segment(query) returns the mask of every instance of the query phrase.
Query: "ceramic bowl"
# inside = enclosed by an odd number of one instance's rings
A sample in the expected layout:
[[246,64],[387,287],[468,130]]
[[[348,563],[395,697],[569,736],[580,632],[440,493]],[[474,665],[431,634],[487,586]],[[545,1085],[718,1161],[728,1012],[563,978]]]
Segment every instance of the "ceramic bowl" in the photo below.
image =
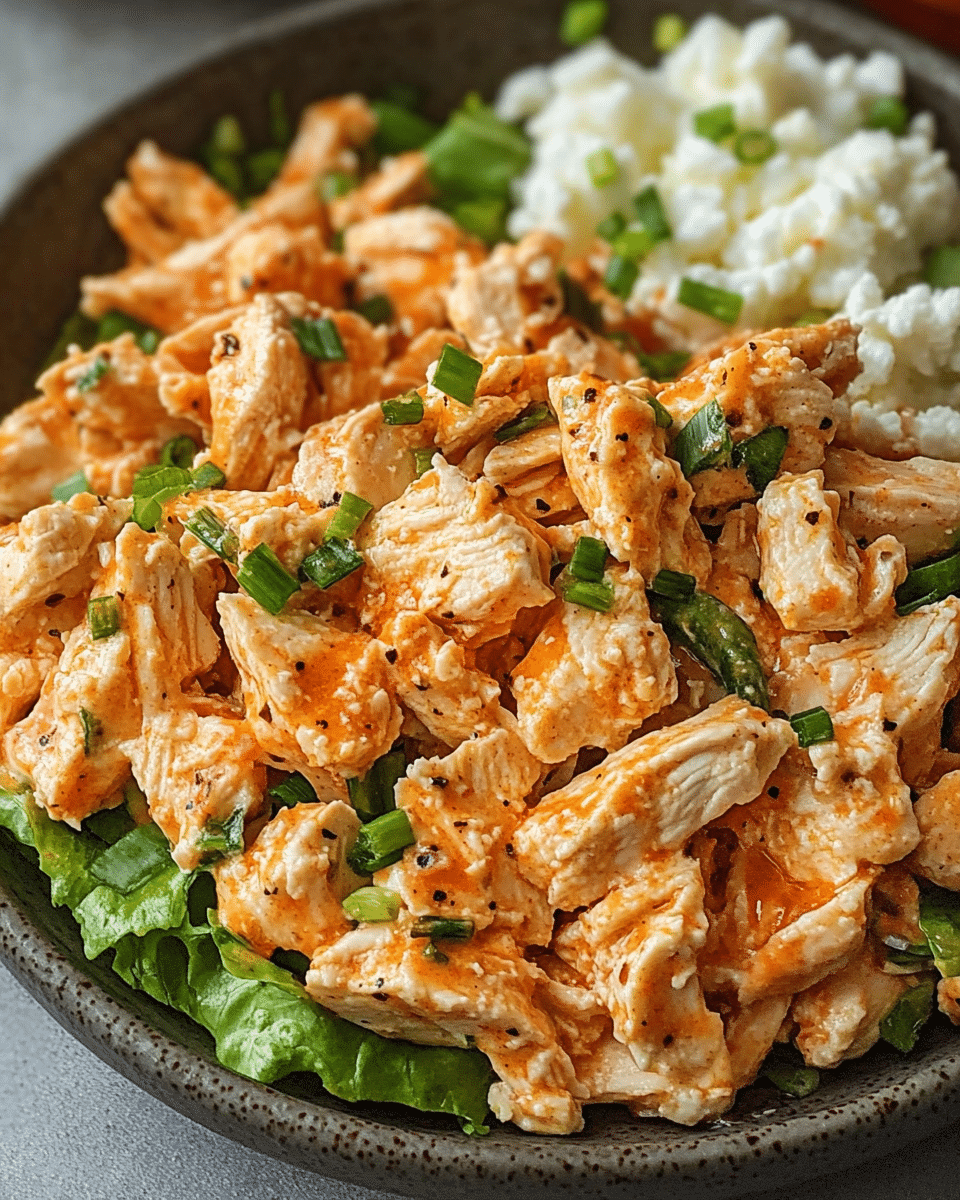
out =
[[[283,1091],[243,1080],[214,1062],[211,1040],[188,1020],[124,986],[105,962],[84,960],[76,927],[66,910],[53,910],[41,877],[0,830],[0,958],[58,1021],[122,1074],[184,1114],[228,1137],[316,1173],[423,1197],[500,1195],[504,1197],[631,1197],[701,1197],[716,1200],[843,1167],[925,1136],[960,1116],[960,1038],[945,1023],[933,1022],[910,1058],[879,1050],[836,1071],[819,1091],[802,1101],[788,1101],[770,1089],[748,1088],[730,1115],[704,1128],[684,1129],[659,1121],[633,1121],[621,1107],[590,1108],[584,1133],[558,1140],[498,1127],[487,1138],[466,1138],[451,1121],[390,1106],[346,1105],[305,1080],[290,1080]],[[0,271],[6,296],[0,314],[4,369],[0,376],[0,411],[30,396],[33,378],[63,319],[76,306],[78,277],[119,265],[122,256],[99,207],[138,139],[148,135],[173,152],[190,153],[200,144],[217,116],[230,110],[264,140],[265,97],[282,86],[293,110],[318,97],[353,89],[373,93],[389,82],[421,85],[428,110],[439,118],[471,88],[490,96],[502,78],[522,65],[552,60],[562,49],[557,39],[560,0],[340,0],[298,9],[229,37],[213,56],[118,110],[63,149],[23,185],[0,219]],[[823,54],[891,49],[908,67],[910,104],[938,114],[941,143],[960,165],[960,64],[846,8],[806,0],[762,4],[752,0],[725,0],[722,11],[740,24],[776,8]],[[621,48],[649,61],[650,21],[663,6],[653,0],[613,0],[609,34]],[[708,0],[670,0],[670,8],[692,18],[712,7]]]

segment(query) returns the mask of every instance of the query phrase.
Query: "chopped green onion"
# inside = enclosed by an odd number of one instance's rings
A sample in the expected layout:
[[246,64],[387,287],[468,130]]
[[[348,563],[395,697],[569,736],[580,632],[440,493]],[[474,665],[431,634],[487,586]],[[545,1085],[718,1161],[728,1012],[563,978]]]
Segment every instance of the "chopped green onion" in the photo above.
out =
[[75,495],[92,492],[83,469],[51,488],[51,498],[55,501],[66,502]]
[[580,283],[561,268],[558,275],[564,297],[564,310],[570,317],[597,332],[602,331],[603,325],[601,306],[591,300]]
[[257,194],[264,192],[279,173],[284,161],[285,156],[284,151],[278,148],[268,148],[250,155],[245,162],[247,176],[251,192]]
[[243,852],[244,843],[245,810],[238,806],[227,819],[221,820],[209,820],[197,837],[196,847],[201,857],[200,861],[205,865],[223,857]]
[[672,228],[669,222],[658,191],[654,185],[650,185],[634,196],[632,202],[637,218],[652,245],[672,238]]
[[733,445],[732,461],[734,466],[743,466],[751,486],[758,494],[762,494],[767,486],[775,477],[780,467],[788,442],[788,429],[780,426],[771,426],[752,437]]
[[655,49],[662,54],[668,53],[674,49],[683,41],[689,29],[686,22],[680,15],[672,14],[661,14],[654,23],[652,40]]
[[561,41],[569,47],[577,47],[589,41],[601,33],[606,23],[608,15],[608,5],[605,0],[570,0],[563,12],[559,33]]
[[612,244],[620,234],[626,229],[627,223],[622,213],[614,211],[600,221],[596,227],[596,235]]
[[511,182],[528,167],[531,155],[529,141],[522,131],[499,118],[494,110],[481,102],[467,100],[423,149],[428,161],[431,182],[441,199],[447,203],[493,198],[509,202]]
[[960,894],[937,887],[925,888],[920,897],[919,925],[929,944],[937,969],[943,977],[948,978],[960,975]]
[[655,423],[658,428],[665,429],[669,428],[673,422],[672,416],[662,403],[655,397],[649,394],[644,398],[654,412]]
[[694,130],[699,136],[717,143],[722,141],[736,132],[736,123],[733,105],[729,103],[722,103],[715,106],[696,112],[693,117],[693,124]]
[[309,356],[319,361],[347,361],[348,357],[336,326],[331,318],[305,319],[295,317],[291,319],[291,328],[302,351]]
[[800,748],[806,748],[812,745],[828,742],[834,740],[834,729],[830,715],[821,705],[794,715],[789,718],[792,727],[797,735]]
[[102,883],[125,895],[141,887],[169,867],[171,860],[168,840],[159,826],[151,822],[132,829],[96,858],[90,866],[90,874]]
[[372,922],[387,922],[396,920],[399,914],[401,902],[398,894],[386,888],[373,886],[361,888],[347,896],[342,902],[342,907],[347,917],[355,921]]
[[358,875],[371,874],[399,860],[407,846],[413,845],[416,841],[406,812],[401,809],[396,809],[379,816],[360,827],[354,844],[346,856],[348,864]]
[[480,197],[475,199],[462,201],[452,204],[449,209],[450,214],[461,228],[479,238],[490,246],[506,237],[506,217],[508,209],[507,201],[498,197]]
[[238,537],[207,507],[200,507],[185,523],[185,528],[196,538],[224,560],[236,564],[239,547]]
[[679,462],[684,475],[688,478],[704,470],[728,466],[732,455],[732,441],[723,411],[716,400],[711,400],[694,414],[676,435],[672,447],[672,455]]
[[292,595],[300,589],[300,583],[284,566],[269,545],[261,543],[246,555],[241,563],[236,576],[238,584],[263,608],[274,615],[278,615]]
[[606,187],[613,183],[619,178],[620,170],[619,164],[613,152],[608,147],[603,147],[587,155],[585,162],[586,167],[593,186],[599,189]]
[[328,202],[349,192],[357,186],[357,176],[341,171],[331,171],[319,177],[316,185],[319,196],[323,201]]
[[197,446],[193,439],[187,435],[180,435],[171,439],[162,447],[160,465],[167,466],[172,466],[189,471],[197,451]]
[[373,100],[369,103],[377,118],[377,129],[374,139],[374,146],[380,155],[392,155],[423,148],[438,132],[438,126],[406,107],[384,100]]
[[188,490],[222,489],[226,483],[226,477],[223,471],[215,463],[207,461],[191,472],[191,483]]
[[161,518],[163,505],[170,500],[188,492],[208,487],[222,487],[226,480],[222,471],[215,464],[207,462],[194,471],[171,465],[155,464],[142,468],[134,477],[132,493],[134,499],[133,520],[145,530],[153,530]]
[[119,310],[110,310],[100,318],[97,328],[96,341],[101,342],[111,341],[125,332],[133,333],[136,343],[143,352],[149,355],[154,353],[164,334]]
[[415,465],[416,478],[420,478],[433,467],[433,458],[439,452],[437,446],[431,446],[427,447],[413,448],[412,453]]
[[431,381],[437,389],[466,406],[472,406],[483,367],[482,363],[448,342],[443,348]]
[[210,153],[232,157],[242,156],[246,150],[246,141],[240,123],[234,115],[224,115],[218,119],[213,128],[209,142]]
[[363,566],[365,562],[362,554],[347,540],[336,538],[328,539],[304,559],[300,567],[301,577],[311,581],[322,589],[327,589]]
[[86,372],[76,380],[75,384],[77,391],[83,394],[94,389],[100,381],[110,371],[110,363],[107,357],[100,353],[95,359]]
[[650,590],[660,596],[675,600],[687,600],[693,596],[697,586],[695,577],[687,574],[666,569],[661,569],[650,584]]
[[271,139],[276,147],[284,149],[289,145],[292,139],[292,129],[283,92],[278,89],[273,89],[270,94],[268,100]]
[[393,307],[388,297],[382,294],[376,294],[356,304],[355,310],[371,324],[375,326],[390,323],[394,315]]
[[352,538],[365,518],[373,510],[373,505],[361,497],[348,492],[344,492],[334,517],[324,535],[324,541],[337,540],[344,540]]
[[103,731],[101,722],[97,716],[82,706],[79,710],[79,716],[83,730],[84,746],[84,754],[89,757],[94,750],[96,741],[101,736]]
[[294,807],[300,804],[310,804],[318,802],[317,793],[308,780],[300,773],[291,773],[267,790],[267,794],[273,801],[275,805],[285,807]]
[[820,1083],[820,1076],[817,1069],[803,1066],[782,1065],[778,1063],[763,1066],[761,1072],[779,1091],[796,1098],[803,1098],[816,1091]]
[[792,327],[805,327],[823,324],[833,316],[833,311],[821,308],[814,308],[808,310],[802,314],[792,322]]
[[570,576],[576,580],[599,583],[603,578],[608,548],[603,540],[581,535],[577,540],[567,569]]
[[563,600],[599,612],[608,612],[614,605],[614,587],[606,578],[598,582],[582,581],[562,575],[558,581],[560,593]]
[[865,124],[868,129],[885,129],[897,136],[902,135],[906,129],[909,117],[908,109],[902,100],[895,96],[886,95],[874,98],[868,111]]
[[908,572],[905,581],[895,590],[896,611],[898,615],[905,616],[927,604],[938,602],[950,595],[960,593],[960,551],[945,558],[914,568]]
[[684,276],[680,283],[677,299],[680,304],[705,314],[723,323],[732,325],[738,320],[744,300],[741,295]]
[[423,420],[424,408],[422,399],[414,389],[400,396],[380,402],[385,424],[393,426],[418,424]]
[[207,158],[207,168],[210,175],[226,190],[236,198],[242,197],[244,190],[244,182],[242,170],[238,162],[234,158],[224,155],[211,154]]
[[346,780],[351,803],[364,823],[396,808],[395,785],[406,774],[406,759],[403,749],[390,752],[377,759],[365,776]]
[[66,355],[68,348],[72,345],[77,345],[83,350],[88,350],[103,339],[98,336],[98,324],[79,310],[72,314],[64,321],[57,339],[43,364],[44,370],[62,360]]
[[923,280],[932,287],[939,288],[960,287],[960,246],[942,246],[932,250],[927,257],[922,274]]
[[442,940],[467,941],[473,937],[475,930],[474,920],[468,919],[452,918],[432,916],[425,916],[417,919],[410,929],[410,937],[415,938],[427,937],[433,941]]
[[501,444],[519,437],[526,433],[545,426],[557,423],[555,415],[547,403],[536,403],[527,412],[502,427],[494,433],[495,440]]
[[613,255],[618,258],[636,261],[642,258],[648,254],[653,244],[649,234],[644,229],[631,229],[627,228],[612,243]]
[[132,486],[132,494],[133,498],[153,496],[171,489],[177,489],[177,493],[181,494],[189,488],[192,481],[190,470],[173,465],[151,464],[142,468],[135,474]]
[[440,964],[445,964],[449,962],[449,957],[432,941],[428,941],[425,946],[423,952],[423,957]]
[[628,299],[639,274],[639,269],[633,258],[623,256],[615,253],[611,257],[605,270],[603,282],[608,291],[622,300]]
[[931,978],[923,980],[905,992],[880,1022],[880,1035],[884,1041],[905,1053],[913,1050],[921,1030],[931,1015],[934,1006],[935,980]]
[[92,640],[102,640],[112,636],[118,632],[120,627],[120,614],[117,598],[114,594],[89,598],[87,607],[88,623]]
[[767,130],[741,130],[736,136],[733,143],[733,152],[736,158],[741,162],[748,165],[759,165],[769,160],[777,152],[778,146],[775,138]]

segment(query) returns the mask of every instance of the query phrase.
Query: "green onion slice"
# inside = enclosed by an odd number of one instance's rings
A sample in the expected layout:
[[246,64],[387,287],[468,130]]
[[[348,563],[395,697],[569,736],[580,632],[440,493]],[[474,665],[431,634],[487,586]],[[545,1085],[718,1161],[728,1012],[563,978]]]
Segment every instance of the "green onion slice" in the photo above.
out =
[[251,192],[255,195],[264,192],[277,175],[282,167],[285,156],[284,151],[278,148],[268,148],[255,153],[248,156],[245,161],[246,172]]
[[483,367],[482,363],[448,342],[443,348],[431,381],[436,388],[466,406],[472,406]]
[[118,602],[115,594],[89,598],[87,609],[88,623],[92,640],[102,640],[112,636],[118,632],[120,627],[120,615]]
[[936,982],[932,977],[921,981],[903,994],[880,1022],[880,1035],[884,1041],[905,1053],[913,1049],[923,1028],[933,1011]]
[[564,298],[564,310],[569,316],[596,332],[602,331],[603,325],[601,306],[591,300],[581,284],[561,268],[558,275]]
[[638,260],[646,256],[653,244],[649,235],[645,230],[628,228],[613,241],[612,248],[614,256],[627,259]]
[[347,361],[348,357],[336,326],[331,318],[307,319],[292,317],[291,328],[303,353],[321,362],[338,361]]
[[904,582],[895,590],[896,611],[898,615],[905,616],[925,605],[938,602],[950,595],[960,593],[960,551],[947,557],[916,567],[909,571]]
[[600,221],[596,227],[596,235],[612,244],[616,239],[627,228],[627,221],[621,212],[614,211]]
[[667,13],[659,15],[654,23],[652,40],[655,49],[662,54],[668,53],[674,49],[683,41],[687,34],[688,28],[686,21],[678,14]]
[[425,916],[417,919],[410,929],[410,937],[415,938],[428,938],[434,941],[441,940],[468,941],[473,937],[475,930],[474,920],[433,916]]
[[374,886],[361,888],[347,896],[342,902],[342,907],[347,917],[353,920],[367,922],[387,922],[396,920],[399,914],[401,904],[400,895],[386,888]]
[[834,740],[834,730],[830,715],[821,705],[794,715],[789,718],[792,727],[796,733],[800,747],[805,749],[809,746]]
[[96,337],[97,342],[111,341],[126,332],[132,333],[139,348],[146,354],[150,355],[154,353],[163,337],[162,333],[154,328],[119,310],[110,310],[100,318],[97,328]]
[[769,160],[777,152],[778,146],[776,140],[769,131],[751,129],[738,132],[733,143],[733,151],[736,158],[741,162],[748,165],[759,165]]
[[960,287],[960,246],[942,246],[931,251],[927,257],[924,266],[922,276],[924,281],[932,287],[939,288]]
[[688,478],[703,470],[725,467],[731,462],[733,446],[724,413],[716,400],[711,400],[694,414],[692,418],[680,429],[673,442],[672,453],[679,463],[684,474]]
[[866,127],[872,129],[886,129],[898,137],[905,132],[909,118],[908,108],[899,97],[889,96],[875,96],[867,113]]
[[440,964],[445,964],[449,962],[449,957],[431,940],[426,943],[423,952],[423,957]]
[[371,874],[399,860],[405,848],[416,841],[406,812],[400,808],[379,816],[360,827],[354,844],[347,855],[347,862],[357,874]]
[[89,757],[95,748],[97,741],[103,733],[102,723],[96,715],[82,706],[79,710],[79,716],[83,730],[84,744],[84,754]]
[[732,325],[738,320],[743,304],[743,297],[739,294],[685,277],[681,281],[678,291],[677,299],[680,304],[705,314],[722,323]]
[[237,118],[230,114],[219,117],[212,130],[209,142],[209,150],[214,154],[235,157],[243,155],[246,150],[246,143],[242,128]]
[[244,847],[245,810],[239,806],[224,820],[209,820],[198,836],[196,846],[201,856],[201,862],[205,865],[224,857],[242,852]]
[[605,578],[595,582],[575,579],[566,574],[559,576],[558,583],[561,597],[565,601],[599,612],[608,612],[613,606],[615,598],[613,584]]
[[361,497],[345,491],[342,496],[337,510],[324,535],[325,541],[337,539],[344,540],[352,538],[367,515],[372,511],[373,505]]
[[403,749],[390,751],[376,760],[365,776],[346,780],[351,804],[364,823],[396,808],[395,795],[395,785],[406,774],[406,759]]
[[494,432],[494,439],[501,444],[515,439],[526,433],[548,425],[557,423],[555,414],[547,403],[539,403],[534,405],[519,417]]
[[193,439],[187,435],[180,435],[171,439],[162,447],[160,465],[171,466],[187,470],[191,468],[193,460],[197,452],[197,446]]
[[569,47],[577,47],[589,41],[601,33],[606,23],[608,15],[608,5],[605,0],[571,0],[564,10],[561,21],[559,35],[562,42]]
[[627,300],[639,275],[639,269],[633,258],[614,253],[609,260],[604,275],[603,282],[608,291],[622,300]]
[[648,394],[645,398],[647,402],[653,411],[654,415],[655,423],[658,428],[665,429],[669,428],[673,422],[672,416],[663,404],[654,396]]
[[391,302],[387,296],[382,294],[376,294],[356,303],[355,310],[373,325],[389,324],[395,315]]
[[654,578],[650,585],[650,590],[657,595],[674,600],[686,600],[692,597],[696,589],[696,579],[691,575],[662,568]]
[[608,186],[613,183],[619,178],[620,170],[619,164],[613,152],[608,147],[603,147],[589,154],[584,162],[593,186],[599,189]]
[[122,837],[96,858],[90,866],[90,874],[102,883],[125,895],[141,887],[167,869],[171,862],[168,841],[162,830],[154,822],[136,827]]
[[175,488],[175,494],[181,494],[189,489],[192,479],[190,471],[174,465],[151,464],[138,471],[134,477],[132,488],[132,498],[151,497]]
[[672,228],[669,222],[658,191],[654,185],[650,185],[633,197],[633,206],[637,219],[650,240],[652,245],[672,238]]
[[236,564],[239,547],[239,539],[208,507],[200,507],[185,521],[185,528],[202,543],[224,560]]
[[261,543],[245,556],[237,572],[237,583],[266,610],[274,615],[278,615],[292,595],[300,589],[300,582],[284,566],[269,545]]
[[729,103],[723,103],[699,111],[693,115],[693,123],[694,131],[700,136],[717,143],[734,134],[736,130],[736,123],[733,105]]
[[788,428],[777,426],[771,426],[752,437],[733,445],[732,459],[733,465],[743,467],[751,486],[758,494],[762,494],[767,486],[775,477],[780,467],[788,442]]
[[322,589],[327,589],[363,566],[365,561],[361,553],[348,540],[337,538],[330,538],[304,559],[300,567],[301,577],[311,581]]
[[276,806],[285,807],[294,807],[300,804],[311,804],[319,801],[315,790],[308,780],[300,773],[291,773],[267,790],[267,794],[273,801]]
[[439,452],[436,446],[413,448],[412,453],[414,460],[416,474],[416,478],[420,478],[433,467],[433,458]]
[[393,426],[418,424],[423,420],[424,408],[422,399],[414,389],[400,396],[380,402],[385,424]]
[[318,177],[316,188],[321,200],[327,202],[346,194],[357,186],[357,177],[353,174],[341,171],[332,171]]
[[93,390],[110,369],[110,363],[107,357],[101,354],[96,357],[91,365],[84,374],[77,379],[75,384],[77,391],[83,394]]
[[576,580],[590,582],[600,582],[603,578],[608,548],[603,540],[581,535],[577,540],[567,571]]
[[208,172],[217,182],[237,199],[241,199],[244,193],[245,187],[242,169],[239,162],[230,156],[208,152],[206,160]]
[[92,492],[84,471],[80,470],[51,489],[51,498],[55,501],[66,502],[75,495]]
[[190,491],[209,489],[222,489],[226,483],[226,475],[215,463],[207,461],[191,472]]

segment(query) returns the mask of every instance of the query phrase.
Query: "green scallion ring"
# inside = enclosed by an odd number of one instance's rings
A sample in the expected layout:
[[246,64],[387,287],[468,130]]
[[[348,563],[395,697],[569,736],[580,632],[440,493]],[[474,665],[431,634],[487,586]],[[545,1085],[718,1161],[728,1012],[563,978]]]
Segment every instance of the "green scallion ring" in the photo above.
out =
[[737,133],[733,143],[733,151],[736,158],[741,162],[748,165],[759,165],[769,160],[778,151],[778,145],[775,139],[769,131],[757,129],[746,129]]

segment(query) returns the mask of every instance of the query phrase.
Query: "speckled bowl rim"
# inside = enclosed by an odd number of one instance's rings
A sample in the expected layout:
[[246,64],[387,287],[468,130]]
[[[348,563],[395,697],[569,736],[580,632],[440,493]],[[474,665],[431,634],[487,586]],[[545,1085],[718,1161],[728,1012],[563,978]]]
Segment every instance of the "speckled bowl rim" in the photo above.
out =
[[[73,940],[59,929],[49,904],[40,900],[39,872],[24,860],[16,879],[0,877],[0,959],[51,1015],[104,1061],[152,1095],[206,1127],[294,1165],[357,1184],[425,1197],[447,1197],[452,1186],[465,1196],[489,1195],[494,1186],[503,1197],[600,1196],[639,1200],[662,1196],[665,1185],[678,1198],[741,1196],[757,1190],[851,1166],[931,1134],[960,1117],[960,1042],[941,1029],[917,1059],[890,1058],[865,1070],[859,1095],[834,1088],[769,1112],[722,1121],[703,1129],[685,1130],[660,1122],[614,1123],[615,1130],[556,1140],[497,1128],[488,1139],[467,1139],[447,1121],[343,1105],[336,1100],[307,1101],[241,1078],[177,1039],[177,1017],[84,960]],[[207,62],[214,63],[247,48],[350,16],[398,8],[405,0],[328,0],[267,18],[222,39],[164,81],[123,102],[52,154],[11,193],[0,219],[1,229],[39,180],[69,157],[93,131],[108,129],[119,116]],[[775,11],[848,44],[857,53],[874,46],[896,53],[914,79],[936,79],[960,114],[960,65],[913,39],[860,14],[816,0],[781,0],[774,6],[738,0],[747,15]],[[422,0],[435,8],[444,0]]]

